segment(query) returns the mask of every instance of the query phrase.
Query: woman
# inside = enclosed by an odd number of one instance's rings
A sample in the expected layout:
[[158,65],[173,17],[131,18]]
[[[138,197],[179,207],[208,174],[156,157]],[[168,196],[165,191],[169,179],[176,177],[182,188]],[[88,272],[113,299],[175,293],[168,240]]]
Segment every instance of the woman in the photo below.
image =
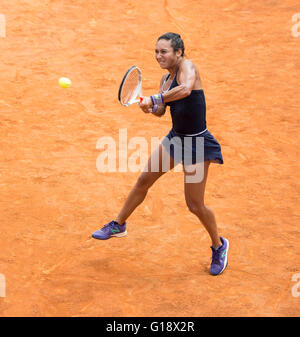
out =
[[[170,106],[172,121],[172,129],[159,146],[151,155],[146,166],[126,200],[124,205],[117,217],[92,235],[96,239],[104,240],[114,237],[121,237],[127,234],[125,222],[132,212],[143,202],[149,189],[157,179],[161,177],[167,170],[163,169],[163,162],[167,156],[170,164],[169,169],[173,169],[178,162],[182,162],[184,166],[185,184],[184,189],[186,202],[190,211],[197,216],[206,229],[211,239],[212,258],[210,271],[212,275],[217,275],[223,272],[228,263],[227,255],[230,241],[218,235],[217,227],[214,214],[211,209],[204,204],[205,187],[209,166],[211,162],[223,164],[223,160],[220,145],[206,128],[206,111],[205,98],[199,73],[193,62],[185,58],[184,51],[184,44],[179,34],[167,33],[158,38],[155,52],[157,61],[162,69],[167,69],[168,73],[163,76],[160,83],[160,93],[149,97],[144,97],[140,107],[145,113],[151,113],[156,116],[162,116],[165,112],[166,106]],[[200,164],[203,169],[203,178],[191,182],[191,168],[197,171]],[[198,156],[197,143],[201,137],[204,141],[204,152],[202,156]],[[158,167],[155,171],[151,170],[155,161]],[[185,141],[189,139],[189,146],[185,146]],[[185,165],[188,158],[190,165]],[[179,159],[174,155],[180,153]],[[173,146],[169,147],[171,142]]]

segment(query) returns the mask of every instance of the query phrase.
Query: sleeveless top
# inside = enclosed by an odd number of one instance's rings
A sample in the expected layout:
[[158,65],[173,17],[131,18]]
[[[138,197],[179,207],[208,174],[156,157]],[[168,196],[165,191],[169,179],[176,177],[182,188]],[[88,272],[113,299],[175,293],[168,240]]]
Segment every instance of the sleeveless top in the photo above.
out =
[[[192,90],[190,95],[182,99],[166,103],[166,105],[170,107],[172,122],[173,129],[176,133],[184,135],[195,135],[200,133],[206,130],[206,105],[204,93],[203,89],[198,90]],[[177,79],[177,73],[173,80],[169,89],[170,90],[178,85]],[[164,82],[166,82],[170,75],[170,73],[166,78]],[[164,87],[164,83],[162,87]]]

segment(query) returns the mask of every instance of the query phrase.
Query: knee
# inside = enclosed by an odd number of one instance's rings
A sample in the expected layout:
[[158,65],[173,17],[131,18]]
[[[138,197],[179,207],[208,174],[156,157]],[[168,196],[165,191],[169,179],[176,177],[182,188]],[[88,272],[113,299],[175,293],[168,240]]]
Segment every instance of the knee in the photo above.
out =
[[187,203],[188,208],[190,212],[196,215],[201,218],[206,214],[206,209],[204,204],[201,204],[193,202],[188,202],[190,203]]
[[135,185],[135,188],[139,190],[146,191],[151,187],[151,183],[150,183],[149,179],[146,179],[148,178],[142,175],[140,175]]

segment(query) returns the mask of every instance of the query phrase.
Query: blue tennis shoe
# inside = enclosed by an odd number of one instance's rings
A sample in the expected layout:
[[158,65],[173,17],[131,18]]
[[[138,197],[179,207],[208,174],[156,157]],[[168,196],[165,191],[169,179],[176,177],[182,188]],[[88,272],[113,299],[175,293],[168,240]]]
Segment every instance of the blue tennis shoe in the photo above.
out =
[[122,237],[127,235],[126,226],[126,222],[123,223],[123,225],[121,225],[115,221],[111,221],[102,228],[103,229],[98,230],[92,234],[92,236],[93,238],[101,240],[105,240],[109,239],[113,237]]
[[211,275],[218,275],[222,273],[224,271],[228,264],[228,256],[229,242],[226,238],[220,237],[221,243],[222,241],[222,246],[221,246],[216,249],[213,247],[211,247],[212,251],[212,259],[210,271]]

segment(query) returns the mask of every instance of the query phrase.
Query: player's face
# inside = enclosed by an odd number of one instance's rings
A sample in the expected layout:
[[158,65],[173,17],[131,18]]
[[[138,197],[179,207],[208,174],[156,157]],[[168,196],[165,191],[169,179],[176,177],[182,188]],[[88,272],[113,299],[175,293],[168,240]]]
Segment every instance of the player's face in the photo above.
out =
[[174,52],[174,50],[172,46],[171,45],[171,40],[166,40],[162,39],[157,42],[155,52],[156,59],[162,69],[169,69],[173,67],[177,64],[178,59],[179,59],[181,54],[181,50]]

